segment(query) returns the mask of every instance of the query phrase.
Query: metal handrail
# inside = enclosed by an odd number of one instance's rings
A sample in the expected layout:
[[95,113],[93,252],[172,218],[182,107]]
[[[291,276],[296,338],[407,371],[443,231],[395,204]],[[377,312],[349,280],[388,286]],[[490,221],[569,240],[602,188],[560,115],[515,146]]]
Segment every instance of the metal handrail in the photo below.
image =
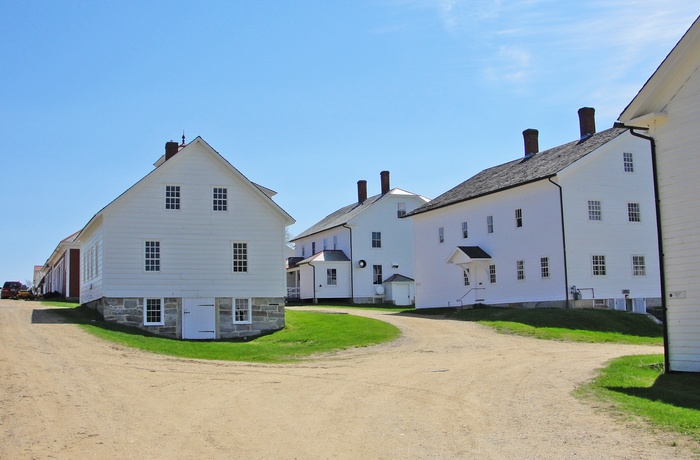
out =
[[487,288],[479,287],[473,287],[475,288],[470,288],[463,296],[458,299],[455,300],[458,302],[460,302],[460,306],[463,306],[463,301],[462,301],[467,295],[473,291],[480,290],[484,290]]

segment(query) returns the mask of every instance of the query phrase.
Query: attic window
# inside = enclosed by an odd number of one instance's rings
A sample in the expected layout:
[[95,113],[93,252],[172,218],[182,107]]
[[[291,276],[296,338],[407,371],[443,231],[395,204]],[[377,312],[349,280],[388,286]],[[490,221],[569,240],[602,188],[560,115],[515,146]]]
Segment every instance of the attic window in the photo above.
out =
[[165,209],[180,210],[180,186],[166,185],[165,196]]

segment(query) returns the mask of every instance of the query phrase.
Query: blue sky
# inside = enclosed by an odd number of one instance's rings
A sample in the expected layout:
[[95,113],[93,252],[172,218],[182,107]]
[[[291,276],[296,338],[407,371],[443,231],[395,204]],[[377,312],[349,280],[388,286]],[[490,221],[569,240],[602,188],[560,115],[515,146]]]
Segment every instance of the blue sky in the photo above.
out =
[[356,200],[356,181],[366,179],[370,196],[380,191],[379,171],[391,171],[391,185],[434,198],[481,170],[523,155],[522,130],[539,129],[540,151],[578,138],[578,107],[596,107],[597,130],[608,128],[700,13],[697,1],[623,0],[616,1],[480,0],[167,1],[0,1],[0,50],[4,63],[0,78],[0,215],[0,280],[30,280],[34,264],[43,264],[61,239],[82,228],[97,211],[149,172],[168,140],[203,138],[251,180],[279,192],[275,200],[298,221],[289,231],[295,236],[327,214]]

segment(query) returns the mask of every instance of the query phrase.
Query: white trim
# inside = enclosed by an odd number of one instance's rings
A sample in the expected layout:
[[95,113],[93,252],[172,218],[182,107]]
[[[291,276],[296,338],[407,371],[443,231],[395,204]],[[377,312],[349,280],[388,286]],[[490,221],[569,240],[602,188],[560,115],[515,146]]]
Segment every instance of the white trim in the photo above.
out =
[[[164,325],[164,299],[156,297],[143,297],[143,322],[144,326],[155,326]],[[147,309],[148,300],[158,300],[160,303],[160,322],[148,322],[147,317],[148,307]]]
[[[233,297],[232,300],[232,324],[252,324],[252,298],[245,298],[241,297],[237,298]],[[247,315],[248,319],[243,321],[236,321],[236,300],[245,300],[247,303]]]

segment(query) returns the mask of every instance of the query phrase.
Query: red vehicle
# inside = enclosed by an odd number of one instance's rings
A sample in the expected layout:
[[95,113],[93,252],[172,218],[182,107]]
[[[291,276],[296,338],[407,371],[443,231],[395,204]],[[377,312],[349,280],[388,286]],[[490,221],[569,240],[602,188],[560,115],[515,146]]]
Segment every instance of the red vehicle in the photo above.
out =
[[19,292],[22,285],[19,281],[6,281],[3,286],[1,293],[0,298],[5,299],[12,299],[16,298]]

